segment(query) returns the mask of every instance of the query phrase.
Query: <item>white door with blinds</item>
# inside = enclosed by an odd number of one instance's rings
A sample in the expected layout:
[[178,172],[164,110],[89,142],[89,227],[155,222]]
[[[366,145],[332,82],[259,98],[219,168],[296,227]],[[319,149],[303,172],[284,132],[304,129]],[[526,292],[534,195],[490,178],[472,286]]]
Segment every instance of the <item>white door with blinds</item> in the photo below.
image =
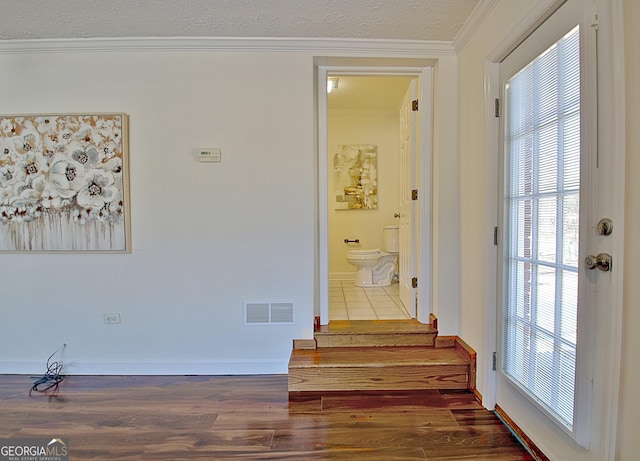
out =
[[576,27],[525,67],[506,81],[504,86],[505,212],[505,228],[508,245],[505,249],[503,331],[503,371],[509,378],[533,396],[570,429],[573,424],[577,327],[580,179],[580,85],[579,28]]
[[[594,366],[601,358],[593,348],[601,341],[595,328],[597,307],[606,303],[612,267],[609,254],[596,248],[615,236],[600,234],[603,220],[608,204],[598,190],[611,181],[610,171],[598,168],[598,161],[606,160],[606,153],[598,153],[597,82],[595,76],[596,28],[589,24],[589,13],[584,10],[587,1],[570,0],[506,58],[501,64],[502,148],[501,163],[503,175],[501,189],[502,238],[499,277],[499,370],[496,401],[514,411],[528,409],[540,419],[547,420],[585,448],[593,442],[592,401]],[[527,421],[527,415],[518,413],[516,420]],[[516,405],[517,395],[524,404]]]

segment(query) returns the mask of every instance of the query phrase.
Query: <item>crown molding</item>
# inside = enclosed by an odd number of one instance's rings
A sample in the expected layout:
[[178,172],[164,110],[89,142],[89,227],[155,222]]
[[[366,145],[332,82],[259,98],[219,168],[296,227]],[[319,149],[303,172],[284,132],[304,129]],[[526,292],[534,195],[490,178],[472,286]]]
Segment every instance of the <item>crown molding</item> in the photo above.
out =
[[257,52],[311,52],[315,54],[392,56],[397,57],[432,57],[444,55],[456,55],[452,42],[436,41],[367,39],[287,38],[207,37],[172,37],[168,38],[150,37],[148,38],[110,38],[64,39],[14,40],[0,41],[0,54],[54,53],[59,52],[69,53],[104,52],[220,51]]
[[453,47],[458,54],[464,47],[483,22],[485,18],[491,11],[498,2],[498,0],[480,0],[468,18],[455,36],[453,42]]

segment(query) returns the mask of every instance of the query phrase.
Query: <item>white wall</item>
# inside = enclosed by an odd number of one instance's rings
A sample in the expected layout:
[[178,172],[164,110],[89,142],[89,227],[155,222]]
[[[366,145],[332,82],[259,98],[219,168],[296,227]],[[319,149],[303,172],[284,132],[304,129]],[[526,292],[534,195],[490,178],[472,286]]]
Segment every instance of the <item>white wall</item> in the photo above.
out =
[[494,242],[488,231],[498,224],[490,218],[495,215],[495,210],[487,210],[487,186],[485,174],[485,165],[492,160],[492,155],[485,150],[486,135],[485,130],[485,58],[509,31],[510,27],[515,27],[536,2],[536,0],[515,2],[499,2],[477,31],[459,54],[460,142],[461,219],[461,285],[461,314],[462,320],[461,335],[478,353],[478,389],[482,392],[485,388],[482,370],[486,365],[486,358],[492,351],[484,351],[484,302],[488,291],[495,289],[491,276],[485,270],[486,247]]
[[[63,343],[68,343],[65,359],[67,373],[204,373],[285,372],[293,337],[310,337],[313,313],[315,207],[313,119],[313,64],[309,53],[150,52],[38,53],[0,55],[0,97],[2,113],[124,112],[130,115],[131,212],[133,252],[129,255],[49,254],[1,255],[2,315],[0,341],[0,373],[35,373],[43,370],[46,357]],[[296,321],[293,326],[243,326],[243,300],[294,300]],[[221,147],[221,164],[201,164],[194,158],[194,148]],[[120,312],[121,325],[103,325],[102,313]]]
[[[378,146],[378,208],[374,210],[335,210],[333,205],[334,201],[333,186],[333,163],[331,157],[328,162],[329,170],[328,178],[329,186],[329,268],[330,278],[354,278],[356,268],[346,261],[347,250],[359,248],[383,248],[383,226],[399,222],[393,215],[399,211],[398,170],[399,165],[398,148],[398,113],[393,111],[351,110],[328,110],[329,146],[348,144],[372,144]],[[344,244],[345,238],[351,239],[359,238],[360,244]]]
[[[368,52],[364,43],[293,44],[253,45],[252,52],[245,46],[203,46],[201,42],[145,41],[129,43],[109,40],[100,42],[13,44],[0,48],[0,113],[126,112],[130,117],[131,218],[133,250],[131,254],[1,254],[0,277],[2,319],[0,339],[0,373],[40,373],[49,354],[66,342],[65,373],[197,374],[286,373],[293,338],[311,338],[317,287],[317,157],[314,135],[314,57],[339,55],[342,63],[366,57],[368,62],[426,59],[434,62],[442,84],[435,92],[441,100],[456,101],[457,62],[450,46],[421,47],[373,42]],[[295,300],[295,322],[293,326],[247,327],[243,324],[243,300]],[[440,111],[444,120],[437,129],[445,165],[457,164],[456,112],[443,106]],[[457,170],[448,166],[440,183],[442,210],[457,210]],[[456,256],[440,270],[441,294],[455,300],[458,293]],[[441,222],[433,219],[447,245],[438,248],[455,253],[458,228],[454,219]],[[193,155],[197,147],[221,147],[221,164],[200,164]],[[448,303],[440,324],[450,334],[457,334],[458,303]],[[103,325],[102,314],[120,312],[122,324]]]

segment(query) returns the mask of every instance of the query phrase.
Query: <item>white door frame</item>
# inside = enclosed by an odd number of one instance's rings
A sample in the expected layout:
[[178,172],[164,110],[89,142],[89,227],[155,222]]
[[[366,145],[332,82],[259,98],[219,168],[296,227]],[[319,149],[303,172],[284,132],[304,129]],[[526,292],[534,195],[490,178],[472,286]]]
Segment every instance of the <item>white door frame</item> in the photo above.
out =
[[433,67],[374,67],[352,66],[318,66],[316,85],[317,94],[318,174],[318,294],[320,324],[326,325],[329,321],[329,305],[328,294],[329,290],[328,243],[328,114],[326,84],[327,75],[334,73],[360,75],[393,75],[414,76],[418,78],[419,84],[418,97],[420,101],[418,128],[419,135],[417,156],[419,168],[419,176],[417,182],[419,193],[417,226],[419,247],[415,249],[418,283],[417,295],[420,305],[416,318],[420,323],[429,323],[429,318],[432,311],[433,242],[432,195],[433,127]]

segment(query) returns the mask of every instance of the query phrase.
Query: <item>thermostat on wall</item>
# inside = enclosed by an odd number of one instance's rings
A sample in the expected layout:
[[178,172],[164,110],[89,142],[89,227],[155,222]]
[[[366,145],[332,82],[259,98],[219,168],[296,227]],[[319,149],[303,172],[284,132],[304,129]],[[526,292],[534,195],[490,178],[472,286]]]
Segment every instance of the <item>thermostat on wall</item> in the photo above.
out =
[[221,152],[220,148],[199,148],[198,151],[198,158],[200,162],[221,162]]

